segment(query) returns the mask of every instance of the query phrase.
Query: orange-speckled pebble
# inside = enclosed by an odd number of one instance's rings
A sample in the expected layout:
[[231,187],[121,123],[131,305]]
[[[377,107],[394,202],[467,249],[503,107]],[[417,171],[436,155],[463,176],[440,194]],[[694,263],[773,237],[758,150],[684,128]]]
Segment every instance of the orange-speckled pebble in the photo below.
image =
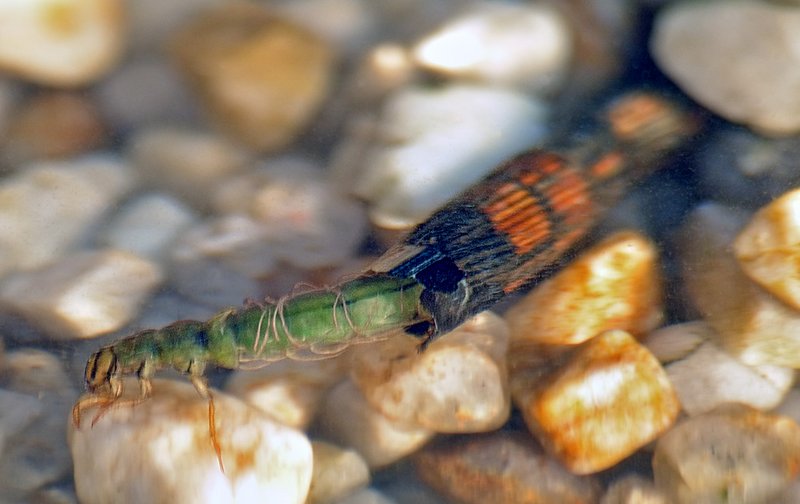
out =
[[796,309],[800,309],[800,190],[794,190],[783,195],[760,210],[737,237],[734,243],[735,255],[747,276],[784,302]]
[[762,412],[743,406],[728,406],[684,421],[658,440],[653,460],[653,467],[656,485],[670,497],[669,501],[677,504],[707,502],[768,503],[779,502],[778,498],[800,474],[800,426],[790,418]]
[[643,236],[632,232],[621,232],[611,236],[583,254],[558,274],[538,287],[509,310],[506,315],[513,340],[525,340],[548,344],[578,344],[606,330],[622,329],[638,335],[656,328],[662,317],[662,289],[657,253],[653,244]]
[[548,365],[539,370],[535,363],[532,368],[524,369],[524,349],[517,348],[514,360],[517,364],[511,375],[512,395],[528,426],[547,450],[572,471],[578,474],[594,473],[612,466],[655,438],[672,425],[680,410],[680,404],[665,372],[653,355],[625,331],[608,331],[567,352],[544,361]]
[[598,482],[591,477],[573,475],[545,454],[528,436],[519,433],[500,432],[486,435],[444,440],[440,443],[427,447],[415,456],[416,467],[421,478],[450,501],[455,501],[467,504],[504,503],[527,504],[548,504],[591,503],[597,501],[600,491]]
[[194,20],[174,38],[172,48],[178,65],[218,126],[252,148],[265,151],[279,149],[293,140],[310,121],[327,94],[334,61],[333,55],[324,42],[299,27],[274,16],[256,3],[226,3]]

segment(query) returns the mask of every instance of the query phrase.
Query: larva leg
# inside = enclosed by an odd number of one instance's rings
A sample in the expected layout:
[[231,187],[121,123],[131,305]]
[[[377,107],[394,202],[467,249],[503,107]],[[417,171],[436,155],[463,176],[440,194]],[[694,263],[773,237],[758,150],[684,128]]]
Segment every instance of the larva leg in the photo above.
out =
[[209,432],[213,448],[216,454],[220,470],[224,473],[225,471],[221,453],[221,448],[217,438],[215,424],[215,407],[212,395],[208,389],[207,383],[204,377],[197,375],[192,375],[190,378],[192,383],[201,397],[208,399],[208,422]]

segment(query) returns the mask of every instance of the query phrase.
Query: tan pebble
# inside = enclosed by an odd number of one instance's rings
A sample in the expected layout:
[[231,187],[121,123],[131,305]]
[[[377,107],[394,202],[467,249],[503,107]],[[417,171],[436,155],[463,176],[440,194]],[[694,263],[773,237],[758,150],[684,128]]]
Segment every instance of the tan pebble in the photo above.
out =
[[637,475],[629,475],[613,481],[600,501],[600,504],[670,504],[666,496],[656,488],[653,482]]
[[291,142],[311,120],[327,94],[334,62],[333,54],[323,42],[299,27],[275,17],[256,4],[235,3],[225,5],[202,15],[180,31],[173,41],[172,47],[176,62],[189,81],[217,126],[251,147],[263,151],[276,150]]
[[760,210],[737,237],[734,243],[735,254],[746,275],[777,297],[794,308],[800,310],[800,190],[794,190],[783,195]]
[[621,329],[639,335],[655,328],[663,317],[661,281],[657,253],[653,244],[641,235],[631,232],[622,232],[613,235],[584,253],[557,275],[539,286],[509,310],[506,315],[513,340],[527,340],[547,344],[578,344],[606,330]]
[[[511,378],[512,393],[516,404],[522,412],[528,426],[544,446],[570,470],[578,474],[586,474],[599,471],[612,466],[652,440],[672,425],[680,410],[680,405],[666,374],[654,357],[629,334],[623,331],[608,331],[557,357],[562,363],[537,374],[514,369]],[[519,354],[518,361],[524,360],[524,355]]]
[[312,441],[314,465],[310,489],[306,504],[320,504],[332,502],[337,502],[343,497],[368,484],[370,480],[369,468],[364,460],[354,451],[340,448],[332,444],[321,441]]
[[375,409],[369,404],[355,385],[350,380],[346,380],[335,387],[326,397],[318,416],[317,425],[323,437],[341,446],[351,447],[361,454],[371,468],[386,466],[414,452],[434,436],[434,432],[427,429],[405,426],[387,417]]
[[125,30],[124,3],[120,0],[26,0],[19,2],[0,2],[0,67],[15,75],[41,84],[53,86],[79,86],[93,81],[110,69],[122,54]]
[[34,159],[66,157],[88,151],[101,145],[105,140],[106,131],[98,110],[90,101],[78,94],[62,92],[52,92],[39,95],[22,105],[10,120],[2,142],[2,158],[11,165]]
[[[73,458],[75,487],[81,503],[136,502],[208,503],[258,502],[305,503],[312,475],[312,453],[310,441],[302,433],[274,422],[255,409],[225,394],[214,392],[216,434],[225,471],[220,470],[209,432],[208,403],[191,385],[183,381],[154,380],[152,397],[136,405],[122,404],[113,407],[92,426],[93,410],[87,410],[79,429],[70,422],[68,440]],[[126,389],[138,390],[134,381],[126,381]]]
[[728,502],[755,503],[776,502],[776,497],[782,493],[800,473],[800,426],[791,419],[741,406],[722,408],[687,420],[679,424],[658,441],[653,459],[653,468],[656,485],[675,503],[719,502],[722,497]]
[[510,412],[510,398],[508,390],[505,357],[507,345],[507,329],[501,318],[489,312],[484,312],[428,346],[424,352],[420,353],[417,339],[392,338],[381,347],[365,348],[354,358],[353,379],[369,403],[388,417],[405,424],[417,426],[440,432],[478,432],[496,429],[506,422]]
[[800,369],[800,313],[774,297],[755,284],[742,271],[731,250],[732,243],[745,221],[745,217],[735,211],[713,204],[707,204],[694,211],[687,220],[679,235],[684,283],[690,299],[714,330],[716,335],[715,342],[722,348],[748,365],[770,364]]
[[448,502],[459,502],[469,504],[500,503],[533,504],[550,503],[583,503],[596,502],[601,491],[598,481],[591,477],[573,475],[548,456],[527,436],[520,433],[500,432],[487,435],[445,438],[421,451],[414,459],[418,474],[427,483],[448,498]]

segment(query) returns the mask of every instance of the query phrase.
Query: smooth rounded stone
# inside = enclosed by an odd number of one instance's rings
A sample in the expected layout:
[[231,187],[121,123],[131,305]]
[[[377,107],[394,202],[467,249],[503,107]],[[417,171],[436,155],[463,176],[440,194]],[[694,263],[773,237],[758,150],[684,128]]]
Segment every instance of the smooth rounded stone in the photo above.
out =
[[0,275],[11,270],[25,270],[41,267],[75,248],[88,232],[119,200],[133,186],[133,180],[125,164],[110,156],[89,156],[67,161],[52,161],[33,163],[24,167],[21,172],[0,182]]
[[800,310],[800,190],[793,190],[785,194],[760,210],[755,215],[734,241],[734,252],[743,270],[748,277],[791,307]]
[[323,438],[341,446],[354,448],[365,460],[371,469],[388,465],[414,452],[434,436],[433,430],[406,426],[385,416],[370,405],[353,382],[346,380],[336,386],[325,398],[317,420],[317,426]]
[[[764,410],[772,409],[782,401],[794,382],[794,371],[788,368],[771,365],[747,366],[720,349],[708,339],[714,339],[713,330],[705,324],[705,342],[694,348],[691,353],[667,365],[666,372],[679,398],[684,411],[692,417],[711,410],[722,404],[729,403],[740,403]],[[677,328],[673,331],[661,333],[660,337],[679,337]],[[688,330],[696,332],[700,329],[694,324],[680,324],[684,326],[689,325]],[[648,339],[648,344],[658,336],[651,335]]]
[[683,421],[658,440],[653,458],[653,468],[656,485],[673,503],[721,502],[756,503],[773,502],[797,477],[800,470],[800,426],[789,418],[762,412],[742,406],[720,409]]
[[273,363],[261,369],[240,371],[233,374],[228,380],[225,387],[226,392],[240,399],[262,411],[281,423],[294,428],[305,430],[312,421],[326,392],[337,383],[343,379],[347,371],[348,356],[342,356],[329,359],[308,362],[285,360]]
[[493,430],[503,425],[510,415],[510,400],[505,359],[508,337],[508,328],[500,317],[487,311],[474,317],[452,332],[430,344],[423,352],[419,352],[419,341],[415,338],[394,337],[380,345],[374,345],[356,354],[353,363],[352,378],[373,408],[400,423],[448,433],[480,432]]
[[654,439],[671,426],[680,412],[680,404],[665,372],[656,359],[627,332],[616,330],[603,333],[549,362],[535,362],[542,357],[533,352],[529,369],[521,369],[518,363],[526,361],[525,351],[514,349],[517,365],[511,375],[512,396],[528,427],[547,450],[571,471],[577,474],[588,474],[611,467]]
[[[221,472],[209,433],[208,404],[191,385],[182,381],[155,380],[153,384],[153,396],[135,405],[123,404],[112,408],[92,426],[95,409],[87,410],[79,429],[69,422],[68,439],[74,463],[74,481],[79,500],[85,504],[115,502],[224,503],[277,502],[302,504],[307,496],[312,474],[312,451],[310,442],[302,433],[274,422],[253,408],[225,394],[214,392],[216,433],[225,470]],[[130,380],[125,387],[135,393],[139,389]]]
[[119,0],[27,0],[22,2],[8,1],[0,2],[0,68],[16,76],[47,86],[63,87],[84,85],[97,79],[116,63],[122,53],[125,32],[124,3]]
[[800,83],[800,55],[796,49],[800,41],[800,9],[796,6],[747,1],[714,1],[710,2],[681,2],[661,11],[657,17],[650,44],[652,54],[661,69],[698,102],[730,121],[745,124],[754,129],[773,134],[789,134],[800,131],[800,99],[796,90]]
[[411,87],[393,94],[387,101],[372,141],[376,144],[364,154],[357,165],[339,166],[336,175],[338,184],[370,202],[370,219],[380,226],[391,228],[405,228],[421,222],[433,211],[485,175],[510,156],[541,141],[546,133],[544,105],[528,96],[508,90],[474,85],[453,84],[434,89]]
[[262,151],[275,151],[292,142],[310,123],[326,96],[333,76],[334,58],[326,44],[307,31],[275,16],[255,3],[229,3],[199,15],[175,36],[171,45],[176,64],[190,83],[201,104],[219,128],[252,148]]
[[[188,95],[177,71],[167,61],[153,57],[143,57],[125,63],[97,85],[93,93],[96,102],[109,122],[119,130],[134,129],[159,124],[195,124],[199,122],[197,106]],[[128,5],[133,10],[146,0],[140,0]],[[159,1],[161,5],[172,5],[175,1],[167,2]]]
[[154,260],[159,260],[165,252],[167,248],[175,239],[179,232],[195,222],[197,218],[194,212],[180,201],[164,193],[153,192],[143,194],[132,200],[125,203],[108,222],[104,231],[98,238],[98,242],[109,247],[130,252]]
[[424,449],[414,457],[419,476],[450,501],[480,504],[491,502],[505,502],[523,504],[534,504],[581,503],[596,502],[600,495],[600,484],[593,478],[573,475],[549,457],[528,437],[517,433],[499,432],[491,434],[466,437],[446,438]]
[[119,329],[133,319],[142,304],[160,283],[162,274],[158,266],[133,254],[109,249],[99,251],[74,254],[39,270],[16,274],[6,279],[0,288],[0,302],[21,314],[56,339],[88,338]]
[[697,150],[697,169],[702,189],[713,199],[735,207],[757,208],[767,204],[791,188],[800,185],[800,171],[797,170],[796,161],[800,155],[800,144],[796,137],[778,138],[768,138],[758,135],[739,127],[728,127],[710,133],[708,140],[704,140]]
[[361,50],[365,49],[370,40],[376,37],[378,29],[378,20],[371,3],[366,0],[283,0],[270,3],[270,7],[287,19],[307,29],[336,48],[338,53],[354,54]]
[[655,357],[663,364],[679,360],[691,354],[708,340],[710,334],[714,332],[705,321],[700,321],[685,322],[662,327],[648,334],[642,342]]
[[613,329],[622,329],[634,334],[642,334],[657,327],[663,317],[661,277],[657,250],[652,242],[640,234],[631,232],[619,232],[609,237],[582,254],[554,277],[540,285],[511,308],[505,315],[513,339],[549,344],[578,344],[602,332]]
[[367,229],[367,219],[362,205],[353,199],[333,189],[326,180],[326,173],[304,159],[283,158],[271,161],[262,168],[234,177],[223,183],[213,196],[215,210],[221,214],[246,215],[261,224],[267,244],[265,248],[278,260],[300,268],[307,269],[336,266],[353,256],[365,237]]
[[704,204],[689,215],[678,236],[684,283],[689,299],[712,327],[716,335],[714,343],[747,365],[756,366],[764,364],[800,368],[800,312],[792,309],[766,292],[747,277],[732,252],[732,243],[748,217],[740,212],[715,204]]
[[545,4],[522,4],[479,2],[468,7],[465,12],[450,19],[437,30],[425,36],[414,45],[413,54],[415,62],[426,69],[454,78],[479,80],[490,84],[516,87],[525,90],[543,93],[557,89],[567,73],[572,55],[572,36],[569,26],[557,10]]
[[102,145],[106,139],[107,134],[105,126],[95,105],[85,97],[77,93],[57,92],[43,92],[28,100],[17,108],[9,121],[1,143],[0,155],[5,163],[12,167],[31,160],[46,158],[63,158],[77,155]]
[[182,128],[161,126],[142,130],[133,137],[127,147],[129,157],[132,161],[140,177],[150,186],[162,191],[169,191],[200,210],[207,210],[210,205],[209,196],[222,181],[231,176],[244,170],[251,162],[250,154],[238,146],[217,135]]
[[360,455],[353,451],[340,448],[332,444],[321,441],[312,441],[313,455],[313,470],[310,488],[306,504],[318,504],[336,502],[340,499],[369,484],[370,478],[369,468]]
[[65,371],[61,360],[53,354],[38,349],[19,349],[10,352],[5,356],[2,372],[4,390],[0,388],[0,494],[5,502],[39,502],[31,495],[46,486],[62,479],[68,474],[71,464],[64,434],[64,421],[77,394],[72,380]]
[[670,504],[666,496],[655,487],[654,483],[638,475],[629,475],[613,481],[600,501],[600,504]]

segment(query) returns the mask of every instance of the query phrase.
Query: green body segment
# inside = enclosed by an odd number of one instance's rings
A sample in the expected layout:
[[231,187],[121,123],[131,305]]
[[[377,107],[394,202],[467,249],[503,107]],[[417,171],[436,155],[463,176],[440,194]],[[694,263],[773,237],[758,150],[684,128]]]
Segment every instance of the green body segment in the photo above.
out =
[[419,303],[423,287],[413,279],[399,279],[381,275],[366,275],[325,290],[314,290],[263,305],[254,304],[237,310],[231,309],[219,313],[206,322],[179,321],[158,330],[146,330],[119,341],[110,347],[117,359],[118,373],[136,372],[147,377],[156,369],[171,367],[181,372],[199,375],[208,364],[233,369],[244,362],[257,361],[267,362],[287,357],[301,358],[333,353],[356,341],[370,341],[390,331],[432,320]]

